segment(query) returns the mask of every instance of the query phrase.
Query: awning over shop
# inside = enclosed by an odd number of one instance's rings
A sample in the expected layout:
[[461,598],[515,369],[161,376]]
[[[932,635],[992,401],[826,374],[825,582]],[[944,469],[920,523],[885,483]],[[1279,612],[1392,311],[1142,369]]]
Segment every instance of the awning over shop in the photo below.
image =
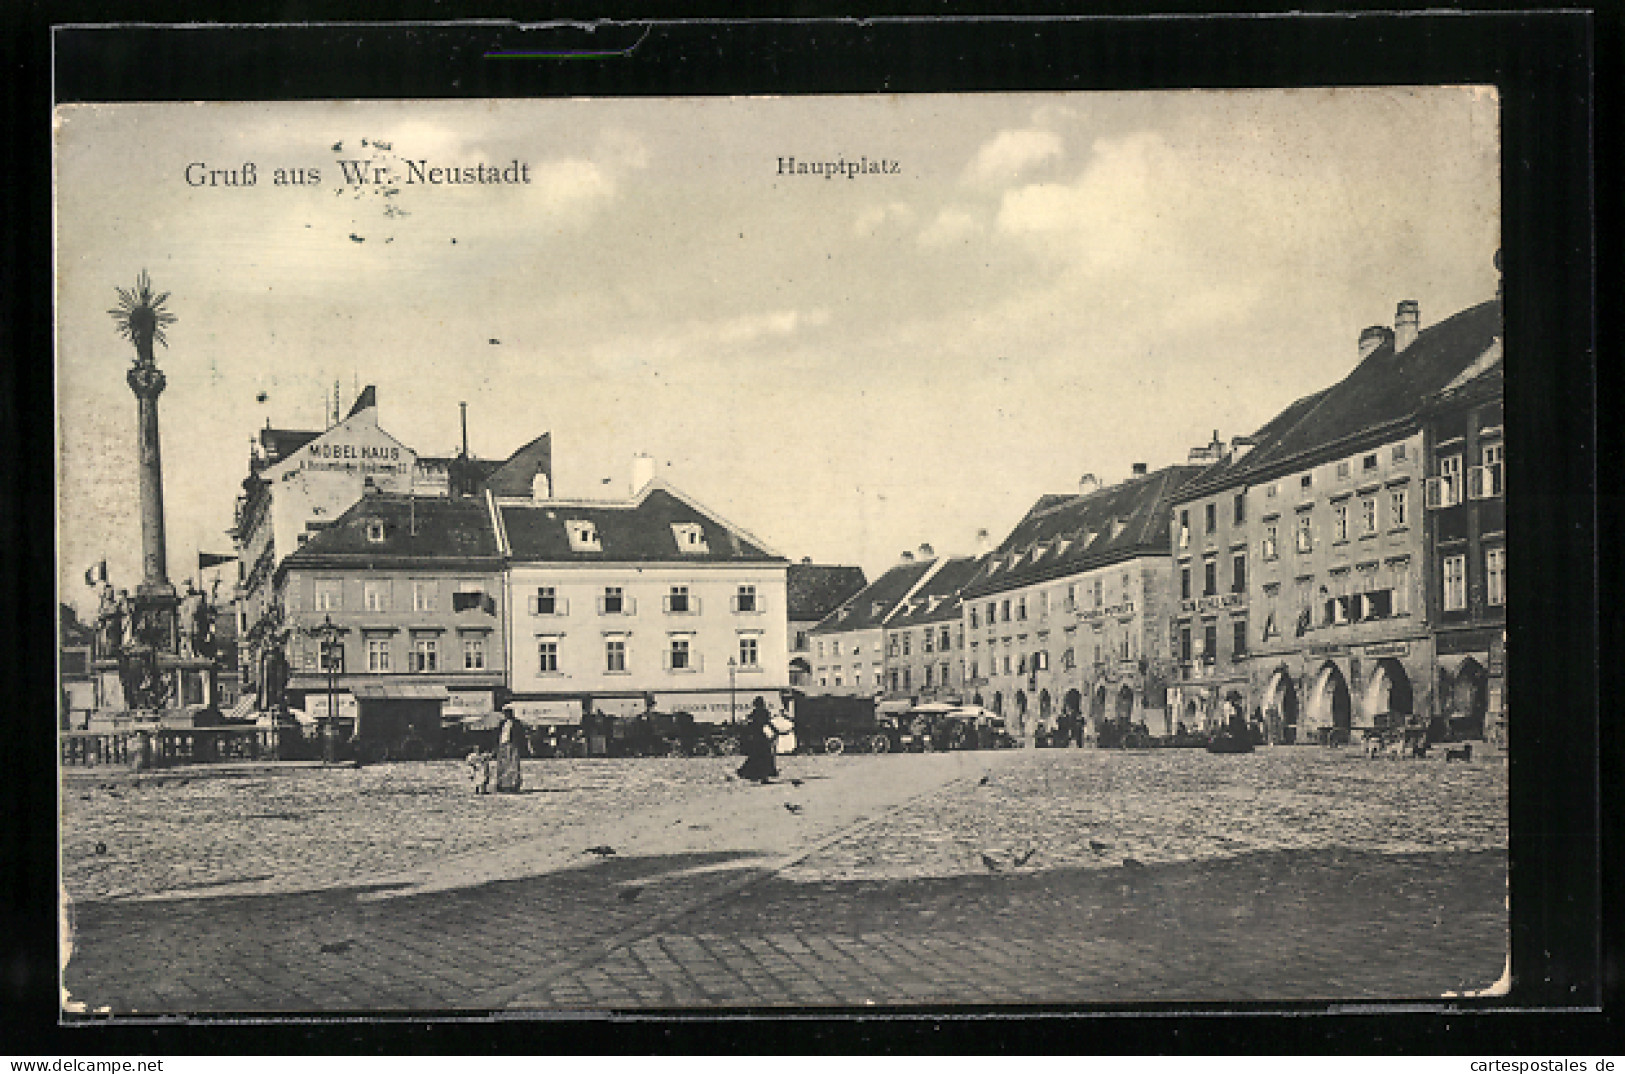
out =
[[436,700],[445,701],[449,696],[445,686],[434,684],[403,682],[360,683],[351,689],[358,700]]
[[516,700],[507,705],[519,720],[529,726],[558,726],[579,724],[583,713],[581,700],[577,699],[533,700]]

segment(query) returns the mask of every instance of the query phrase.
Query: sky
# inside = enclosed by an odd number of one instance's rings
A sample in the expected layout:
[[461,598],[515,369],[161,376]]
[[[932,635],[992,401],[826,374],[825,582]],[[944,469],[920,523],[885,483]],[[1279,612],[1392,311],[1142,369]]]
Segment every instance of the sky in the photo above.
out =
[[[1420,301],[1423,327],[1495,295],[1500,213],[1498,99],[1489,87],[749,98],[65,105],[55,112],[59,583],[64,601],[87,607],[84,571],[105,556],[116,586],[140,581],[134,399],[123,378],[134,352],[106,313],[145,268],[176,318],[156,356],[169,381],[160,405],[170,577],[190,576],[198,550],[229,552],[232,511],[258,428],[321,428],[336,380],[347,410],[358,386],[377,385],[381,426],[422,454],[455,453],[461,402],[468,402],[470,450],[494,459],[551,430],[558,496],[624,496],[634,453],[651,454],[662,478],[789,558],[861,565],[872,579],[922,542],[950,555],[974,551],[979,528],[1000,540],[1041,494],[1074,490],[1086,472],[1114,483],[1136,463],[1183,463],[1191,446],[1251,432],[1296,398],[1331,384],[1354,367],[1361,328],[1392,323],[1398,300]],[[529,184],[409,184],[408,160],[426,167],[526,166]],[[880,174],[783,174],[788,160],[886,162]],[[341,159],[385,169],[386,184],[346,182]],[[276,169],[319,172],[319,184],[276,184]],[[206,182],[249,163],[254,186]]]

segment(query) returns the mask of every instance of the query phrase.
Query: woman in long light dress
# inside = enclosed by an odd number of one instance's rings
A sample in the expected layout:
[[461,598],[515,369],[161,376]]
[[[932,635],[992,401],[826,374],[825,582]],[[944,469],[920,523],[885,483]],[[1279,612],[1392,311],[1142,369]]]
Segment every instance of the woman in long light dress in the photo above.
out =
[[496,764],[495,789],[500,793],[515,793],[521,790],[521,724],[510,711],[505,711],[499,729],[495,760]]

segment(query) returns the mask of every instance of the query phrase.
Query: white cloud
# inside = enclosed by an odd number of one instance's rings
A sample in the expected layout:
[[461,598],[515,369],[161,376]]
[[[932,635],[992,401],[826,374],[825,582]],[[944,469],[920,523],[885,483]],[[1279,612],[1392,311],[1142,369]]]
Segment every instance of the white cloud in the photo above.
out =
[[982,231],[982,227],[971,214],[961,209],[950,207],[942,211],[932,223],[921,232],[918,240],[921,245],[930,248],[938,248],[965,241]]
[[533,166],[532,201],[553,215],[560,215],[594,209],[612,200],[616,191],[616,182],[611,172],[601,164],[579,159],[567,159]]
[[979,149],[967,168],[965,175],[967,181],[981,185],[995,185],[1017,180],[1023,172],[1050,159],[1064,156],[1064,146],[1060,136],[1049,130],[1022,129],[1002,131]]
[[894,201],[881,205],[871,205],[860,211],[854,222],[853,234],[860,237],[872,236],[889,222],[904,226],[912,223],[916,216],[913,210],[906,202]]

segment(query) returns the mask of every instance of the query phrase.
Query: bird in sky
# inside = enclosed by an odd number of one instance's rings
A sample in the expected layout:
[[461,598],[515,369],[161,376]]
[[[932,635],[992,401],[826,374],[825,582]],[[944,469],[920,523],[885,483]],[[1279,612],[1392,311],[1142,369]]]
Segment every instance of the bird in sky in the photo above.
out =
[[606,845],[597,845],[586,849],[584,853],[594,854],[603,857],[614,856],[617,852],[613,847]]
[[984,774],[979,781],[978,786],[986,786],[990,781],[990,774]]
[[793,814],[799,814],[802,810],[803,807],[795,803],[785,802],[784,804],[784,808]]
[[980,856],[983,865],[991,872],[996,872],[1000,870],[1001,866],[999,862],[985,852],[982,852]]
[[1091,850],[1098,854],[1103,853],[1109,849],[1109,845],[1097,840],[1091,839],[1088,844]]
[[1029,848],[1028,850],[1012,859],[1014,865],[1018,867],[1025,866],[1037,852],[1037,848]]

